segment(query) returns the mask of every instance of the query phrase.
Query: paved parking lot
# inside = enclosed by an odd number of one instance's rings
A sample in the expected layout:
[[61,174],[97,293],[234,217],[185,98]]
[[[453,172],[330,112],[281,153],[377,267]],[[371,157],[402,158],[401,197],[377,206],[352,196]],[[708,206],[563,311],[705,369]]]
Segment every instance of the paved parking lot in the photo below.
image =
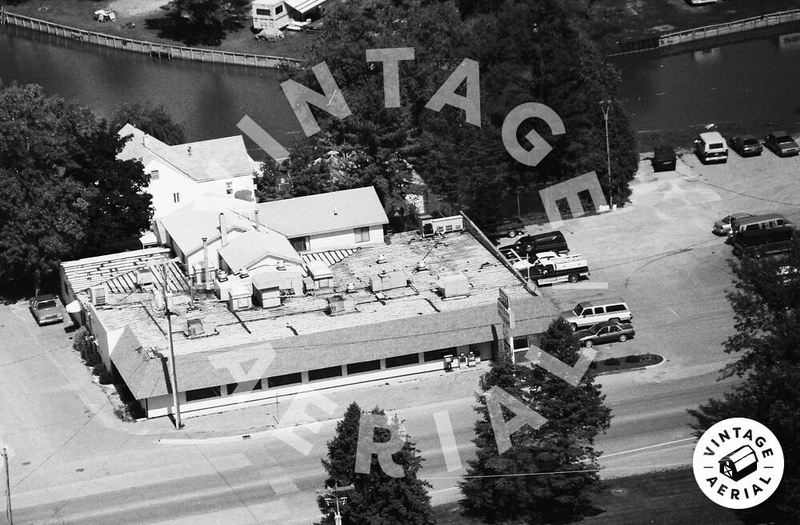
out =
[[[645,159],[632,186],[632,205],[596,217],[567,220],[560,225],[573,253],[585,254],[592,272],[590,283],[608,282],[608,291],[563,290],[556,286],[541,288],[565,310],[571,308],[581,299],[607,295],[621,296],[633,310],[637,337],[629,342],[598,345],[599,359],[648,352],[664,355],[669,361],[652,372],[664,379],[688,377],[719,369],[729,358],[722,350],[721,344],[733,331],[733,315],[724,293],[734,285],[727,260],[731,258],[731,248],[710,232],[714,221],[732,212],[781,213],[797,224],[800,218],[800,157],[781,159],[766,150],[761,157],[743,158],[732,152],[726,165],[702,165],[690,152],[680,156],[676,171],[655,173]],[[547,224],[527,227],[529,233],[551,231]]]

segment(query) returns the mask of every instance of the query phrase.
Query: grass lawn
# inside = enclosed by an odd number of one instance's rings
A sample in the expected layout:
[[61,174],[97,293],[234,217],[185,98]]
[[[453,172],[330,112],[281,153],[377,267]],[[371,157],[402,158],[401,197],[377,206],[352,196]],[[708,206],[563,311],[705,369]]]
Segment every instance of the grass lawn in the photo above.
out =
[[[715,525],[733,525],[742,523],[733,511],[719,506],[707,499],[697,486],[690,468],[609,480],[605,482],[601,492],[595,499],[595,504],[605,512],[580,522],[587,525],[648,524],[670,524],[677,523]],[[433,508],[436,522],[443,524],[478,525],[484,523],[461,515],[459,504],[453,503]]]
[[[163,12],[159,9],[160,5],[166,4],[168,0],[137,0],[135,4],[128,0],[119,2],[107,1],[66,0],[29,0],[21,4],[7,7],[8,11],[73,27],[134,39],[177,45],[185,45],[180,42],[159,36],[159,30],[147,28],[147,20],[163,18]],[[190,47],[201,47],[255,54],[303,58],[305,47],[314,39],[314,34],[286,31],[284,39],[274,42],[256,41],[249,26],[227,34],[219,47],[196,45]],[[114,22],[98,22],[93,19],[93,12],[99,9],[109,9],[115,11],[117,18]],[[129,23],[136,24],[133,28],[124,27]]]

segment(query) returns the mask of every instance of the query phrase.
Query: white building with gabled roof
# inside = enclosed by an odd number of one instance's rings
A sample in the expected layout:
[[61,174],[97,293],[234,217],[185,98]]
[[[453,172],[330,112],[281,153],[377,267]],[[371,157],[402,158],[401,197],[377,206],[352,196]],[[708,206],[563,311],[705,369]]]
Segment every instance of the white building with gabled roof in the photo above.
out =
[[254,178],[258,170],[258,164],[248,155],[242,136],[235,136],[170,146],[127,123],[117,134],[123,137],[131,137],[117,157],[122,160],[138,159],[144,165],[144,171],[150,174],[150,183],[145,190],[153,196],[154,218],[163,217],[203,194],[215,195],[253,201],[255,193]]
[[382,244],[384,240],[383,228],[389,221],[373,186],[359,188],[260,203],[257,207],[261,223],[287,237],[296,251],[300,253],[357,248]]

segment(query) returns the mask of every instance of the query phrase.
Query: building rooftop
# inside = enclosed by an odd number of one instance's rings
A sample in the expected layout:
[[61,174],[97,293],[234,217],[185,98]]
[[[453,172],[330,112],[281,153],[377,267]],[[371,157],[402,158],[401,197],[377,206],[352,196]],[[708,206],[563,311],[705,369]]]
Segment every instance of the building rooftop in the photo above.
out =
[[130,124],[126,124],[118,133],[122,137],[132,135],[119,157],[123,159],[141,158],[144,165],[154,159],[158,159],[169,164],[197,182],[203,182],[245,176],[253,176],[256,164],[246,151],[245,143],[240,135],[172,146],[166,144],[143,132]]
[[[158,220],[173,242],[184,254],[189,255],[195,253],[203,247],[202,238],[206,237],[209,243],[213,242],[221,237],[220,226],[220,213],[212,211],[194,210],[191,204],[180,208]],[[225,212],[224,216],[226,232],[229,236],[233,232],[245,233],[252,230],[254,226],[249,220],[233,212]],[[228,238],[232,241],[233,237]]]
[[388,219],[373,186],[266,202],[257,204],[261,220],[266,226],[290,238],[339,231],[380,224],[388,224]]
[[[204,295],[192,302],[187,295],[174,296],[172,325],[176,363],[181,369],[182,390],[235,382],[226,369],[209,364],[232,351],[245,351],[255,358],[261,353],[274,349],[278,352],[268,374],[272,376],[307,369],[376,358],[378,354],[388,356],[492,340],[492,325],[500,324],[497,309],[498,288],[504,287],[520,306],[516,313],[518,329],[533,333],[559,313],[549,299],[532,295],[511,272],[467,231],[424,240],[418,233],[409,232],[392,235],[389,244],[361,248],[330,266],[335,288],[309,296],[284,298],[283,306],[267,309],[255,308],[234,313],[214,296]],[[166,394],[167,390],[161,362],[146,355],[149,348],[164,353],[167,347],[167,321],[154,296],[146,293],[111,294],[107,298],[108,306],[95,307],[97,317],[109,331],[130,328],[129,344],[118,345],[110,356],[137,398]],[[408,275],[410,284],[374,294],[370,288],[370,278],[383,272],[401,271]],[[438,294],[437,283],[442,275],[463,275],[469,282],[467,295],[445,299]],[[347,294],[355,300],[356,312],[333,316],[327,314],[328,298],[344,293],[348,283],[354,284],[355,292]],[[201,319],[205,336],[191,338],[184,334],[189,319]],[[419,261],[424,261],[428,269],[417,271]]]
[[[74,293],[79,293],[91,287],[105,285],[110,293],[127,294],[136,290],[138,282],[137,273],[147,268],[154,276],[154,284],[158,287],[163,279],[160,267],[170,261],[170,249],[158,247],[63,262],[61,264],[62,270]],[[169,291],[174,292],[189,291],[181,271],[169,265],[168,270]]]
[[222,258],[234,272],[243,269],[250,269],[254,265],[269,256],[302,265],[302,260],[285,236],[269,231],[261,231],[251,230],[238,236],[232,240],[224,247],[219,250],[219,254]]

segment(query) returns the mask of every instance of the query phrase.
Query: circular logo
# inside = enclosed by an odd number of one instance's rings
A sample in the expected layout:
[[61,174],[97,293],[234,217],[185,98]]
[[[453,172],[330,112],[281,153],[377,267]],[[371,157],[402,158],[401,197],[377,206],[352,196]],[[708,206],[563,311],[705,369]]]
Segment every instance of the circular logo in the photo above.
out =
[[744,509],[756,506],[768,499],[776,490],[782,478],[784,467],[784,458],[781,446],[774,434],[763,424],[747,418],[731,418],[716,423],[701,436],[695,448],[693,459],[693,470],[696,481],[703,492],[709,499],[722,506],[733,509]]

